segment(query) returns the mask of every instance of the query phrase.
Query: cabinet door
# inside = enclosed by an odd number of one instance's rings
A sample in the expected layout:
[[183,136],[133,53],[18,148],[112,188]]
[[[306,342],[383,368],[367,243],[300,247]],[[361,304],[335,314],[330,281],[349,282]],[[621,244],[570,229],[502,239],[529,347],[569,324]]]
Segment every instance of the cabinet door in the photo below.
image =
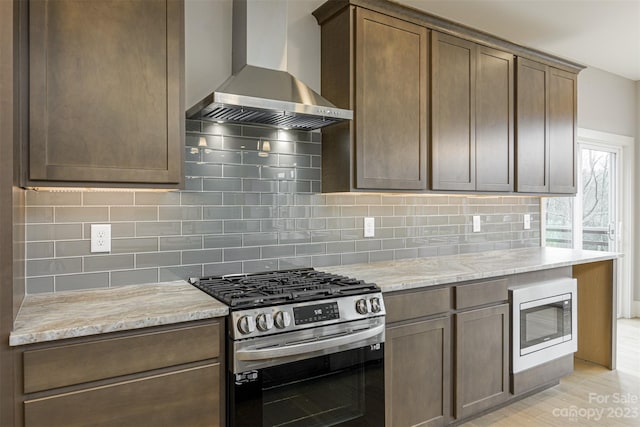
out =
[[220,426],[220,364],[211,364],[202,366],[104,386],[27,400],[24,404],[25,427],[114,426],[154,426]]
[[575,137],[576,133],[577,75],[549,67],[549,185],[551,193],[561,193],[576,194],[576,146]]
[[385,380],[386,426],[400,427],[445,425],[450,409],[450,317],[388,327],[386,332],[385,353]]
[[432,138],[431,145],[432,167],[432,190],[475,190],[476,183],[475,158],[475,69],[476,65],[475,44],[465,40],[434,32],[432,32]]
[[516,150],[516,190],[520,192],[549,192],[549,131],[547,126],[548,96],[548,69],[545,65],[521,58],[517,58],[517,127]]
[[355,187],[363,189],[426,189],[427,177],[427,72],[428,56],[427,29],[411,23],[367,10],[357,8],[356,13],[355,61],[355,149],[356,153],[355,168]]
[[456,335],[455,342],[455,383],[456,387],[455,398],[455,419],[461,419],[499,404],[508,398],[509,390],[509,304],[496,306],[455,314]]
[[30,4],[30,91],[29,184],[63,182],[67,185],[74,182],[93,184],[102,182],[136,184],[148,183],[176,187],[182,180],[182,161],[184,130],[183,81],[184,34],[183,0],[148,1],[122,0],[87,1],[81,0],[32,0]]
[[512,54],[507,53],[481,46],[477,46],[476,91],[475,97],[476,103],[475,127],[476,171],[476,191],[513,191],[514,139],[514,58]]

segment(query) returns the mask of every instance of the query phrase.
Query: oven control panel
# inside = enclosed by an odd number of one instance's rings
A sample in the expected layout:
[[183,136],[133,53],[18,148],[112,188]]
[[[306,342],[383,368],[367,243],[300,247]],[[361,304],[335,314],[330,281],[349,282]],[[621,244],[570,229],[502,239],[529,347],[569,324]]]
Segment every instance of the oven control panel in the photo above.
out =
[[337,302],[326,302],[324,303],[294,307],[293,309],[295,325],[299,325],[338,319],[340,318],[338,304]]
[[266,307],[262,307],[235,311],[230,313],[229,331],[232,339],[243,339],[320,326],[372,317],[385,316],[385,311],[382,294],[378,292],[369,294],[351,296]]

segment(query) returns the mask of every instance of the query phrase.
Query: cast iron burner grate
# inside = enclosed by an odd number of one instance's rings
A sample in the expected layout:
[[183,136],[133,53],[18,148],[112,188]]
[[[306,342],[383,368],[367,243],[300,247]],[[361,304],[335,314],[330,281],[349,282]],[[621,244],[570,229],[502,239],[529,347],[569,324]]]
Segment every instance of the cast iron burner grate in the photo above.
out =
[[323,299],[327,298],[379,292],[379,288],[374,284],[339,275],[317,271],[312,268],[306,268],[240,275],[208,277],[190,280],[191,284],[213,297],[228,305],[231,309],[241,309]]

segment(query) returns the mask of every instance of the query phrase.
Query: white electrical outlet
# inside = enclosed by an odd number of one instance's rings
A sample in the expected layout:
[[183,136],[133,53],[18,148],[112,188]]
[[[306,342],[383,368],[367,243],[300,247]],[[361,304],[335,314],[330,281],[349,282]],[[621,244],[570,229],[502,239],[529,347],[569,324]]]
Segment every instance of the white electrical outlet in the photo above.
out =
[[91,253],[100,252],[111,252],[111,224],[91,224]]
[[478,215],[474,215],[473,218],[473,232],[480,232],[481,230],[481,217]]
[[375,221],[374,217],[365,217],[364,220],[364,237],[374,237],[375,235]]
[[524,214],[523,221],[523,228],[526,229],[530,229],[531,227],[531,215],[529,214]]

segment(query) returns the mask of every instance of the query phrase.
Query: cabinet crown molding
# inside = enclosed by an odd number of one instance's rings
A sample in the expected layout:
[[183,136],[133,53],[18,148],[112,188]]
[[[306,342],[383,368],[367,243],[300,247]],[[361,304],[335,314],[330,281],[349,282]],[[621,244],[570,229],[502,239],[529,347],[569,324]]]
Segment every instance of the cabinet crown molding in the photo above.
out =
[[576,74],[583,70],[586,66],[539,50],[517,44],[494,35],[473,28],[429,13],[415,8],[392,1],[384,0],[329,0],[312,13],[320,26],[346,7],[355,6],[368,9],[408,21],[425,27],[429,29],[445,33],[487,46],[509,52],[517,56],[534,60]]

